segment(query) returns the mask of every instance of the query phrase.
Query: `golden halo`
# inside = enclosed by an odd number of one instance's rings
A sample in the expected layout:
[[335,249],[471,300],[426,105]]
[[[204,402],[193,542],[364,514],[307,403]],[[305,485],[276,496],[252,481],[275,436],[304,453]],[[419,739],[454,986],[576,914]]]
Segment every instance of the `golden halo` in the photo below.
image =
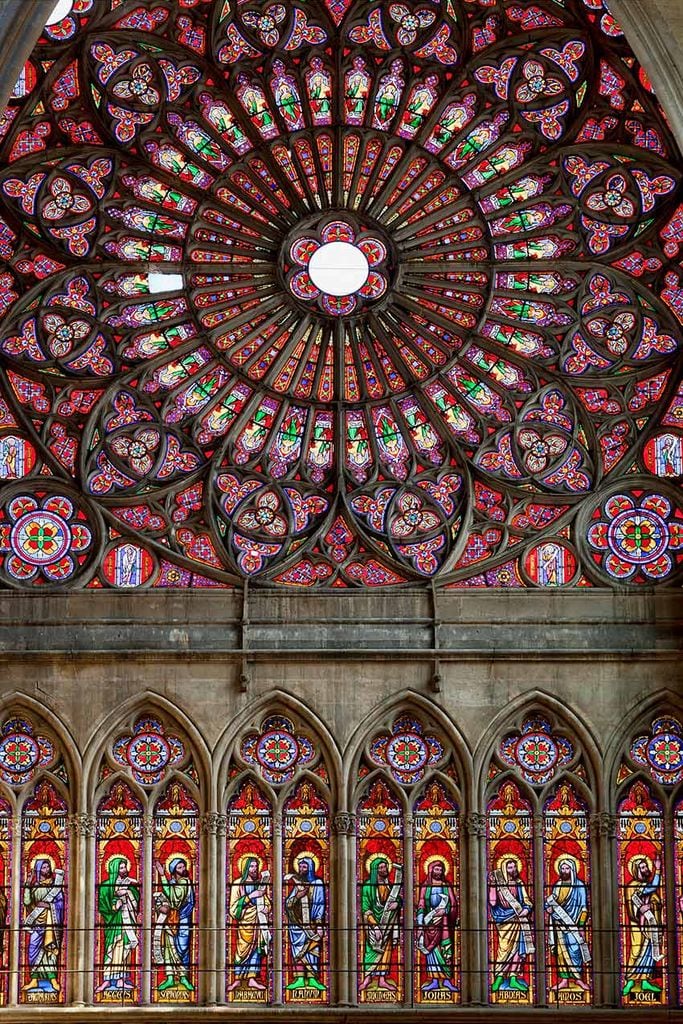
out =
[[176,852],[168,856],[164,864],[165,869],[167,874],[170,874],[170,865],[173,860],[183,860],[188,871],[188,878],[190,875],[190,871],[191,865],[188,856],[184,854]]
[[569,853],[562,853],[556,857],[553,863],[553,868],[556,874],[559,876],[559,866],[562,861],[569,861],[573,863],[576,870],[577,877],[578,877],[582,866],[580,859],[576,855]]
[[650,872],[654,872],[654,865],[652,859],[646,854],[635,854],[627,861],[627,867],[631,878],[634,878],[634,866],[636,862],[643,860],[645,861]]
[[321,863],[319,855],[309,850],[298,851],[292,859],[292,867],[296,870],[295,866],[301,858],[305,857],[310,859],[313,863],[317,872],[319,872],[321,867]]
[[447,879],[448,875],[448,870],[450,866],[446,858],[440,854],[434,854],[427,857],[423,862],[423,867],[427,873],[434,862],[439,862],[443,864],[444,868],[444,879]]
[[50,854],[37,854],[30,860],[31,871],[35,874],[35,866],[38,861],[48,861],[51,867],[52,873],[54,874],[56,867],[55,859]]
[[382,860],[386,862],[389,868],[391,866],[391,862],[389,857],[383,853],[375,853],[370,855],[366,858],[365,863],[366,869],[369,873],[375,861]]
[[250,853],[246,854],[243,854],[239,859],[237,863],[240,880],[244,872],[244,868],[248,860],[256,860],[259,868],[259,874],[263,869],[263,861],[261,857],[254,853]]
[[501,870],[504,863],[508,861],[514,861],[517,866],[520,877],[521,878],[524,867],[524,863],[520,857],[517,854],[508,852],[508,853],[503,854],[495,861],[496,870]]
[[118,859],[123,859],[127,866],[129,872],[132,866],[128,857],[124,856],[120,854],[114,854],[108,858],[105,862],[105,867],[108,876],[109,874],[109,867],[113,860]]

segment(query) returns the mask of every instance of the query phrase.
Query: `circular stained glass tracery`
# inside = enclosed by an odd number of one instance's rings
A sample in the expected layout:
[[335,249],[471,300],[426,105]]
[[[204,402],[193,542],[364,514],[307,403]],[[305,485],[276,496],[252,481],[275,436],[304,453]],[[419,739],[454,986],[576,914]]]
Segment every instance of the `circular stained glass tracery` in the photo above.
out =
[[[433,577],[465,585],[564,585],[673,579],[683,543],[681,502],[657,498],[658,476],[676,477],[681,405],[676,393],[683,296],[675,260],[680,235],[678,154],[644,78],[602,4],[496,0],[398,5],[358,2],[275,5],[157,4],[152,12],[128,0],[114,7],[77,0],[60,20],[49,24],[27,82],[37,85],[6,125],[0,188],[9,299],[0,334],[7,413],[0,430],[20,427],[24,474],[14,452],[8,478],[69,480],[115,533],[136,539],[150,572],[125,576],[161,586],[194,577],[226,582],[244,576],[288,585],[392,585]],[[68,562],[68,582],[112,583],[89,560]],[[650,500],[627,479],[632,470],[648,477]],[[629,509],[609,500],[617,477]]]

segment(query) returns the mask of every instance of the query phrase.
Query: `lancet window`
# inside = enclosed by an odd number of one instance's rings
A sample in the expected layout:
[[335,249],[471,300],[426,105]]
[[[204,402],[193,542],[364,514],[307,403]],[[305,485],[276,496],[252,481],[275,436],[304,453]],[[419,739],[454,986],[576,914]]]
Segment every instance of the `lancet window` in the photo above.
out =
[[640,1007],[647,1003],[655,1006],[680,1005],[683,989],[683,731],[679,718],[664,715],[654,719],[632,742],[618,769],[617,837],[620,985],[622,1005]]
[[269,714],[244,733],[232,752],[228,768],[225,897],[225,999],[232,1004],[267,1004],[277,1001],[289,1005],[327,1005],[334,996],[331,966],[332,860],[331,855],[330,778],[322,745],[310,731],[291,714]]
[[102,759],[96,796],[94,935],[94,964],[92,997],[97,1004],[134,1005],[143,1002],[190,1005],[199,1002],[201,979],[199,971],[200,895],[200,779],[187,741],[155,713],[138,716],[114,738]]
[[488,922],[488,989],[490,1003],[508,1005],[531,1005],[542,999],[554,1005],[591,1005],[593,998],[593,973],[591,851],[588,816],[590,808],[587,769],[579,745],[545,714],[529,715],[500,740],[490,764],[487,805],[486,899]]
[[460,818],[462,806],[457,771],[451,746],[440,729],[413,714],[402,714],[370,737],[363,751],[358,768],[359,783],[355,794],[356,844],[357,995],[360,1005],[395,1004],[407,1001],[427,1005],[456,1005],[462,998],[461,957],[461,877]]
[[29,1005],[63,1004],[69,999],[67,965],[70,948],[70,850],[68,817],[70,810],[70,776],[60,743],[53,731],[22,711],[3,719],[0,729],[0,1003],[5,1004],[10,1000]]

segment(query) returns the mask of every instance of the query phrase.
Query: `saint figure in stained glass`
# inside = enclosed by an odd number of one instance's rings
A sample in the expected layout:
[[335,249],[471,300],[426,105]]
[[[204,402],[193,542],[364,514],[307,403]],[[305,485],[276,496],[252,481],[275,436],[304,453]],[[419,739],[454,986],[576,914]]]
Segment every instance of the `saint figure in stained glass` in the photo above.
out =
[[25,804],[22,816],[22,851],[24,878],[22,901],[23,907],[22,964],[20,1001],[24,1003],[62,1003],[65,999],[66,916],[67,912],[67,804],[50,783],[43,781],[37,784],[34,795]]
[[23,900],[25,913],[24,927],[28,933],[27,961],[30,980],[23,988],[26,993],[36,990],[40,992],[55,993],[59,991],[58,976],[64,921],[65,902],[64,897],[64,872],[62,868],[56,868],[51,858],[38,855],[32,862],[29,875],[25,884]]
[[270,872],[263,868],[259,858],[247,856],[244,860],[240,876],[233,882],[229,908],[230,919],[236,923],[236,938],[234,956],[234,980],[228,986],[228,992],[233,992],[244,983],[253,990],[265,992],[266,986],[260,979],[272,940],[272,934],[270,925],[271,903],[269,892],[270,884]]
[[172,858],[166,870],[159,861],[155,866],[158,888],[154,898],[154,908],[155,916],[153,942],[154,962],[164,970],[165,978],[158,986],[158,993],[179,986],[190,992],[195,990],[190,978],[190,947],[195,901],[195,891],[190,875],[189,863],[182,855]]
[[363,976],[359,986],[361,993],[373,983],[380,989],[396,991],[396,984],[389,976],[395,949],[399,943],[399,919],[401,904],[402,870],[390,864],[386,857],[378,856],[372,860],[361,890],[361,911],[364,925]]
[[104,959],[103,981],[97,988],[98,994],[113,989],[133,989],[130,976],[133,953],[138,944],[137,931],[140,906],[140,888],[137,879],[131,876],[128,858],[115,856],[108,862],[106,879],[100,884],[98,892],[98,908],[102,919],[104,931],[103,949]]
[[548,944],[557,962],[560,979],[557,985],[558,990],[569,988],[570,981],[587,992],[590,988],[582,978],[584,964],[590,963],[590,953],[583,932],[588,913],[587,891],[584,882],[579,878],[576,860],[565,855],[559,859],[557,866],[558,880],[546,902],[548,917]]
[[638,981],[642,992],[660,993],[661,988],[654,980],[654,975],[663,956],[663,947],[661,875],[661,858],[657,855],[652,863],[647,856],[636,856],[629,865],[631,879],[627,886],[625,899],[629,922],[627,926],[630,940],[629,958],[626,967],[626,982],[623,995],[629,995]]
[[453,935],[458,918],[458,905],[452,885],[447,876],[447,865],[442,859],[434,859],[427,870],[427,874],[420,888],[416,912],[417,933],[416,940],[417,950],[425,957],[425,972],[429,979],[423,986],[423,992],[436,991],[443,988],[451,992],[458,991],[452,979],[453,973]]
[[622,985],[622,1000],[625,1005],[664,1004],[667,997],[666,898],[665,893],[663,827],[662,807],[643,782],[637,780],[619,806],[619,865]]

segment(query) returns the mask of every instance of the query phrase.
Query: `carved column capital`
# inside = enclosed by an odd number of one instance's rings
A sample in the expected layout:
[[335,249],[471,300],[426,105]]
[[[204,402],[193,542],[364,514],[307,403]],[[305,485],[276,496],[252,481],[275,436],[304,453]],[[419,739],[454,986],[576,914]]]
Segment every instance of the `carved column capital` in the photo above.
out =
[[612,839],[616,838],[617,832],[617,817],[607,812],[593,813],[590,818],[590,827],[592,835],[596,838],[603,838]]
[[332,822],[332,830],[335,835],[348,835],[350,836],[355,834],[356,818],[354,814],[344,812],[334,815]]
[[219,813],[209,812],[203,816],[201,825],[203,833],[220,837],[225,837],[227,830],[227,816]]
[[79,813],[68,816],[68,826],[75,836],[80,837],[91,837],[95,835],[96,829],[96,816],[86,813]]
[[155,821],[152,815],[144,815],[142,819],[142,829],[144,836],[154,837],[155,833]]
[[483,839],[486,835],[486,815],[479,813],[471,813],[465,817],[465,829],[468,834]]

